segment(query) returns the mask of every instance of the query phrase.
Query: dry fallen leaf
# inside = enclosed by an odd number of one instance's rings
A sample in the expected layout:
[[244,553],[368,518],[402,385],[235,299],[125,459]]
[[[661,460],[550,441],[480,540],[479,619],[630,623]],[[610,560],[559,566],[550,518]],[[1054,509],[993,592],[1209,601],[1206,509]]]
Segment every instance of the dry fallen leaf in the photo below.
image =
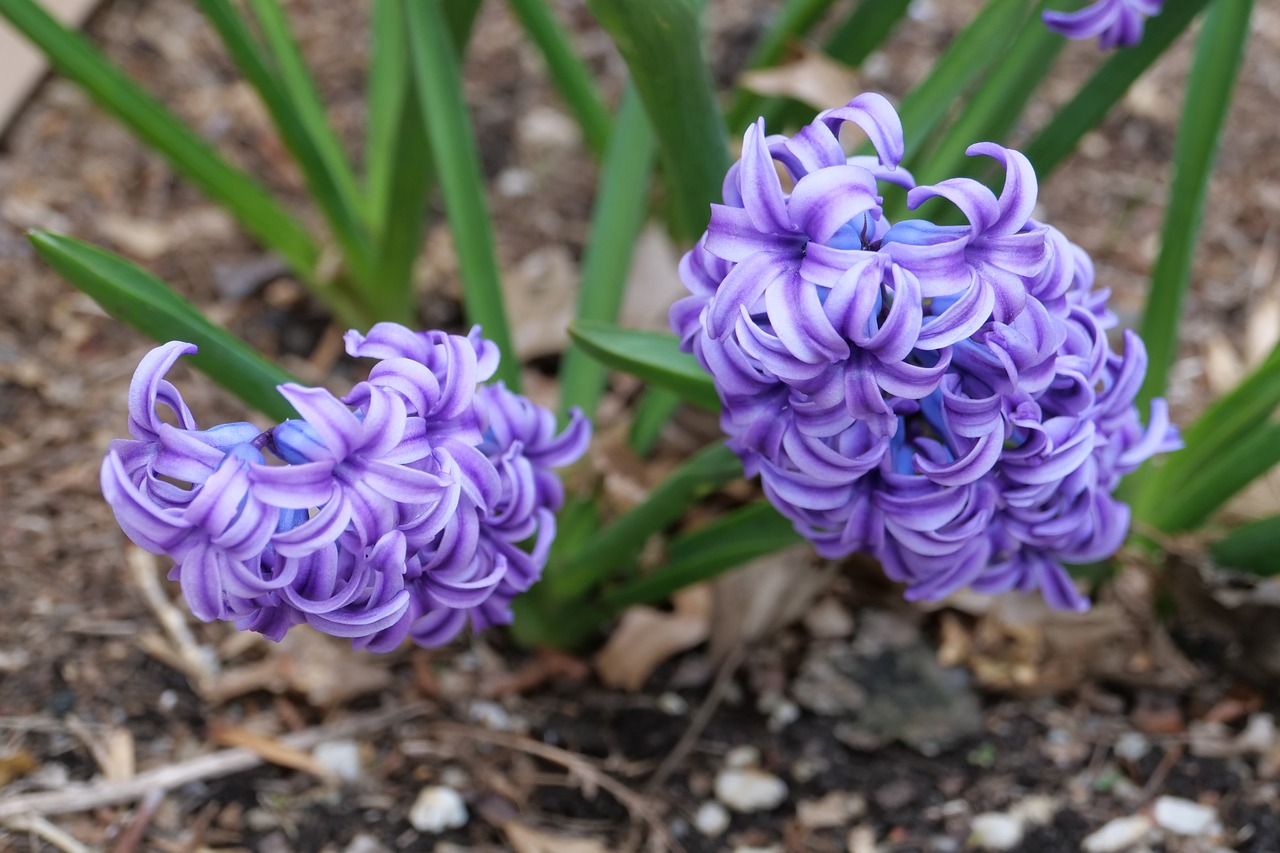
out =
[[215,725],[212,730],[213,740],[221,746],[245,748],[255,753],[265,761],[276,765],[305,772],[330,784],[337,784],[340,780],[333,770],[318,761],[308,752],[282,743],[269,736],[236,727],[224,727]]
[[791,97],[819,110],[847,102],[853,93],[861,91],[857,72],[831,58],[815,47],[805,46],[797,60],[773,67],[746,71],[741,75],[740,83],[744,88],[762,95]]
[[568,343],[567,329],[573,318],[577,299],[578,270],[569,250],[560,244],[538,249],[525,256],[503,276],[503,290],[509,316],[519,319],[513,325],[513,345],[520,361],[561,352]]
[[517,853],[610,853],[609,849],[596,840],[547,833],[517,822],[511,821],[503,824],[503,829],[513,850]]
[[280,693],[291,691],[303,694],[312,706],[324,708],[337,705],[354,698],[378,691],[389,685],[392,677],[381,658],[362,652],[357,652],[343,642],[303,627],[288,633],[280,643],[267,645],[268,655],[261,661],[227,670],[219,674],[205,693],[205,698],[215,705],[241,695],[258,690]]
[[828,564],[816,563],[808,546],[796,546],[753,561],[717,579],[714,584],[713,613],[710,650],[713,660],[722,660],[737,646],[755,642],[768,636],[803,616],[828,586],[832,572]]
[[665,332],[669,330],[668,313],[672,303],[688,294],[679,276],[678,267],[682,252],[676,247],[665,228],[653,223],[642,230],[636,241],[620,314],[620,323],[624,326]]
[[635,606],[627,610],[605,646],[594,658],[595,667],[602,681],[607,685],[633,691],[638,690],[653,671],[667,659],[704,642],[709,637],[711,622],[711,588],[704,583],[681,591],[673,598],[674,610],[668,613],[648,606]]

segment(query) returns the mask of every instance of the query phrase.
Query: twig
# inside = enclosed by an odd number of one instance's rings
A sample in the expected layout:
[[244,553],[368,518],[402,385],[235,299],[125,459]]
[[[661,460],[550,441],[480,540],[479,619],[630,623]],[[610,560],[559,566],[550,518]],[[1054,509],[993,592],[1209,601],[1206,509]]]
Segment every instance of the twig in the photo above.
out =
[[684,761],[709,723],[716,710],[722,702],[735,674],[745,657],[746,642],[740,642],[732,648],[722,663],[714,683],[680,739],[663,761],[645,786],[645,790],[651,792],[662,786],[680,763]]
[[[167,791],[195,781],[224,776],[248,770],[265,763],[263,757],[247,748],[232,748],[204,755],[190,760],[144,772],[129,779],[67,786],[60,790],[10,797],[0,803],[0,821],[17,817],[70,813],[134,802],[154,790]],[[327,740],[375,733],[391,725],[424,714],[428,707],[424,703],[343,720],[281,737],[280,742],[288,747],[307,749]]]
[[593,785],[607,792],[635,816],[643,820],[668,851],[683,853],[684,849],[653,808],[651,800],[601,770],[582,756],[523,736],[447,723],[438,723],[430,727],[430,731],[444,737],[462,738],[479,741],[519,751],[560,765],[580,780],[580,784]]
[[143,798],[136,812],[133,820],[124,832],[120,836],[111,853],[134,853],[138,848],[144,837],[156,810],[163,801],[165,794],[161,789],[152,789]]
[[9,829],[20,832],[27,832],[38,836],[65,853],[95,853],[92,849],[84,845],[63,830],[41,817],[36,815],[29,816],[16,816],[8,819],[3,823]]
[[[128,546],[124,554],[134,581],[165,632],[176,647],[177,659],[165,659],[166,663],[173,665],[187,676],[196,692],[203,695],[212,684],[217,673],[218,664],[211,649],[200,645],[191,631],[183,614],[169,600],[157,579],[157,561],[155,556],[135,546]],[[154,654],[158,649],[149,649],[143,648]]]

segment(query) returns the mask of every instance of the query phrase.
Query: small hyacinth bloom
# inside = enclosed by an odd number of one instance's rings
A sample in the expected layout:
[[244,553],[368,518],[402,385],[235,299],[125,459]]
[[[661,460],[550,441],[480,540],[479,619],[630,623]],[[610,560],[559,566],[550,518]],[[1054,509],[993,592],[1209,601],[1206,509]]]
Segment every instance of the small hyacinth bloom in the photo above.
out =
[[113,442],[102,467],[102,490],[127,536],[142,548],[174,559],[173,572],[194,614],[202,620],[226,620],[279,641],[294,625],[305,624],[373,651],[390,651],[406,639],[433,646],[449,641],[469,622],[474,630],[510,621],[510,600],[539,580],[555,531],[554,514],[563,503],[563,489],[552,468],[574,463],[586,451],[591,429],[579,411],[561,433],[551,413],[501,386],[480,386],[497,368],[498,349],[475,329],[466,337],[379,323],[367,335],[347,334],[350,354],[379,359],[368,377],[341,400],[326,390],[289,384],[278,388],[301,416],[264,431],[249,423],[232,423],[201,431],[178,391],[165,377],[176,361],[196,348],[180,341],[162,345],[142,360],[130,388],[129,439]]
[[[747,129],[742,158],[726,176],[723,205],[713,205],[708,231],[680,263],[680,274],[691,295],[672,306],[671,323],[681,342],[712,375],[722,402],[721,423],[749,476],[759,475],[766,496],[824,556],[837,558],[862,550],[879,558],[889,576],[907,585],[908,598],[938,599],[966,586],[987,592],[1038,589],[1054,607],[1078,610],[1087,606],[1063,566],[1102,559],[1118,549],[1128,529],[1128,509],[1113,496],[1120,479],[1152,455],[1178,446],[1163,400],[1155,402],[1145,428],[1133,403],[1147,367],[1141,340],[1128,331],[1121,352],[1113,352],[1106,331],[1115,325],[1086,254],[1051,226],[1031,218],[1037,196],[1037,177],[1025,155],[991,143],[974,144],[968,154],[993,159],[1006,173],[999,194],[966,177],[921,187],[897,165],[904,147],[899,119],[885,98],[870,93],[825,113],[793,137],[766,136],[761,123]],[[887,222],[879,196],[886,182],[905,188],[910,209],[937,198],[954,204],[967,224],[943,226],[921,219]],[[846,158],[838,137],[845,121],[865,130],[878,156]],[[778,169],[789,177],[792,191],[784,192]]]
[[1041,18],[1049,29],[1071,39],[1079,40],[1097,37],[1100,48],[1107,49],[1133,46],[1141,42],[1146,18],[1157,15],[1161,10],[1165,0],[1097,0],[1092,5],[1075,12],[1044,11]]

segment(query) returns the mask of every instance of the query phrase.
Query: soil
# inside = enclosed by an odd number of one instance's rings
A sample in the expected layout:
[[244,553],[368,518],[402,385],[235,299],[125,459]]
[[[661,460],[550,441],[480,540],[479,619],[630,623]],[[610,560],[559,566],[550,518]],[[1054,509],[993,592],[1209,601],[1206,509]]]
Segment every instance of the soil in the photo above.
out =
[[[184,617],[161,566],[130,551],[96,487],[106,442],[124,433],[128,377],[150,344],[108,317],[34,258],[22,231],[42,227],[108,246],[140,262],[306,380],[340,384],[353,367],[335,357],[335,329],[278,266],[207,201],[64,81],[49,79],[0,143],[0,707],[0,805],[44,791],[123,790],[133,777],[248,748],[266,763],[205,774],[163,793],[0,822],[1,850],[575,850],[956,851],[970,840],[976,815],[1042,804],[1015,851],[1065,853],[1114,818],[1148,813],[1159,796],[1178,796],[1215,808],[1221,831],[1159,839],[1152,850],[1280,852],[1280,820],[1274,812],[1280,756],[1268,723],[1278,664],[1239,668],[1251,641],[1185,616],[1173,623],[1177,648],[1151,616],[1160,595],[1145,566],[1123,574],[1085,639],[1044,616],[1021,617],[967,599],[928,612],[902,605],[893,590],[849,569],[824,586],[806,618],[715,658],[702,646],[667,661],[633,694],[614,688],[582,658],[523,651],[500,633],[375,659],[313,634],[278,647]],[[1274,118],[1280,107],[1280,0],[1258,0],[1254,31],[1211,190],[1171,399],[1184,424],[1258,351],[1280,339],[1276,286],[1280,185]],[[534,53],[500,3],[490,2],[480,20],[465,74],[505,271],[561,270],[571,287],[587,231],[595,174]],[[1041,191],[1041,214],[1090,251],[1126,319],[1135,317],[1155,255],[1182,92],[1194,44],[1184,38]],[[247,85],[238,78],[192,3],[112,0],[87,29],[112,58],[321,230],[298,176]],[[363,123],[366,3],[286,3],[345,145],[358,155]],[[976,0],[926,0],[862,74],[863,86],[900,96],[978,5]],[[699,807],[714,800],[716,775],[737,761],[787,782],[788,794],[771,810],[732,813],[727,830],[710,837],[696,827]],[[420,308],[428,326],[460,323],[452,252],[437,209],[418,274]],[[776,3],[712,2],[717,78],[728,81]],[[579,1],[559,9],[613,98],[624,68]],[[462,794],[470,820],[438,834],[410,825],[419,791],[438,784]],[[1099,51],[1085,43],[1066,50],[1061,71],[1027,114],[1033,126],[1099,63]],[[227,422],[248,413],[197,374],[174,373],[196,415]],[[648,473],[598,459],[606,483],[631,477],[641,489],[688,444],[697,424],[671,433]],[[1258,515],[1280,509],[1275,490],[1261,489],[1233,510]],[[624,419],[626,385],[605,408]],[[550,381],[531,370],[535,393],[553,392]],[[1195,541],[1184,544],[1188,563],[1202,553]]]

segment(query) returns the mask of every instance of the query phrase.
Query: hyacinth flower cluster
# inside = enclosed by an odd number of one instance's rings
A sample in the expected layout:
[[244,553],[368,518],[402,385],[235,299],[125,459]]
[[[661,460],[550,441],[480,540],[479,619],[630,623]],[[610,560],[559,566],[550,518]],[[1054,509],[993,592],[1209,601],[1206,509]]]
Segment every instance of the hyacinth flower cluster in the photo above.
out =
[[1050,29],[1068,38],[1077,40],[1098,37],[1100,48],[1107,49],[1133,46],[1141,42],[1146,18],[1158,15],[1165,0],[1098,0],[1085,8],[1075,12],[1044,11],[1041,18]]
[[538,580],[555,534],[555,514],[563,502],[563,487],[552,470],[581,458],[590,439],[590,426],[579,411],[559,434],[553,414],[499,384],[482,385],[497,369],[499,351],[475,329],[469,336],[417,331],[382,322],[365,334],[347,333],[347,353],[377,360],[368,377],[341,400],[326,390],[286,383],[278,389],[301,416],[264,431],[249,423],[231,423],[201,430],[167,373],[181,356],[197,351],[191,343],[171,342],[148,353],[135,372],[129,395],[129,438],[113,442],[102,467],[101,486],[122,528],[136,545],[175,560],[170,579],[177,580],[194,615],[205,621],[226,620],[276,640],[301,622],[374,651],[390,651],[407,638],[422,646],[437,646],[455,637],[469,621],[474,631],[511,621],[510,601]]
[[[1117,324],[1086,253],[1055,229],[1031,217],[1037,196],[1037,177],[1024,155],[992,143],[975,144],[967,153],[996,160],[1006,173],[999,197],[978,181],[956,178],[921,187],[898,165],[905,149],[900,118],[883,96],[868,93],[823,114],[793,137],[765,135],[763,120],[746,131],[741,159],[731,168],[705,234],[681,261],[681,278],[691,293],[671,308],[673,330],[714,379],[722,402],[722,426],[750,476],[759,475],[768,500],[827,558],[870,552],[913,599],[939,599],[966,586],[987,593],[1038,589],[1053,607],[1080,610],[1089,606],[1063,567],[1110,557],[1122,544],[1131,517],[1114,493],[1119,481],[1151,455],[1178,445],[1163,400],[1154,402],[1145,428],[1133,402],[1145,375],[1146,356],[1140,337],[1126,330],[1121,353],[1113,350],[1107,331]],[[933,198],[948,200],[968,219],[965,225],[940,225],[924,220],[886,221],[881,193],[885,181],[905,187],[911,210]],[[846,157],[839,133],[847,122],[864,130],[877,155]]]

